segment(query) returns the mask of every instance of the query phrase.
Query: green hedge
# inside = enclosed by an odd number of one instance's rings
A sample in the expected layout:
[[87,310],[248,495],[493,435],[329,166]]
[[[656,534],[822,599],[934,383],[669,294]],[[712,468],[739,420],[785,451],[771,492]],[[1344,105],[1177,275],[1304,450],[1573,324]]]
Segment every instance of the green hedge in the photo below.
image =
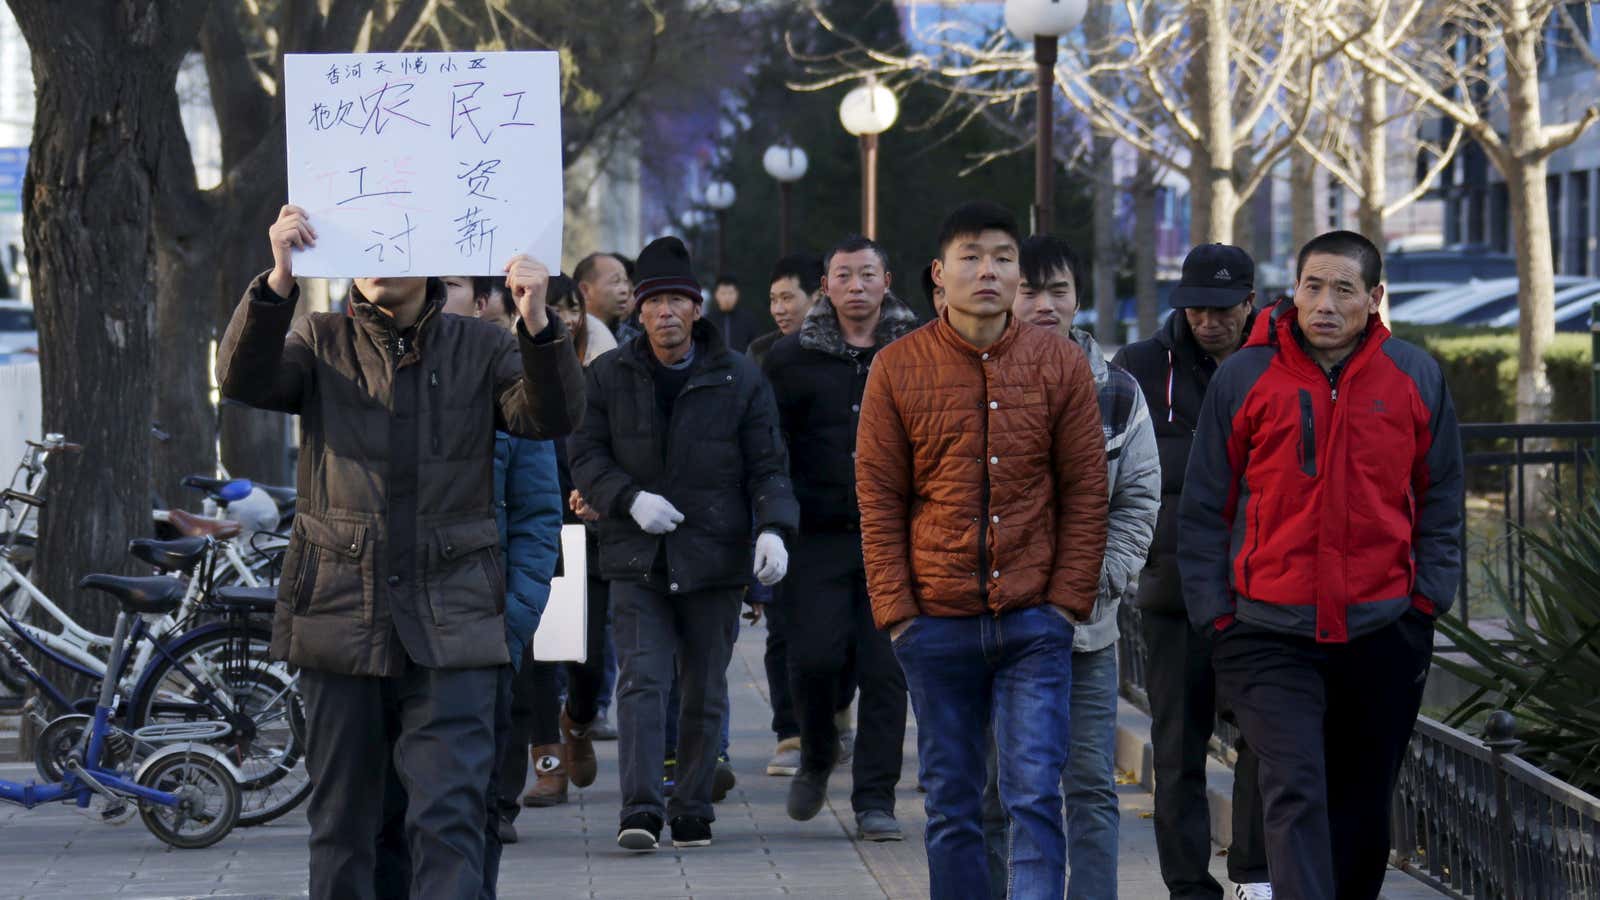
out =
[[[1517,362],[1517,336],[1514,330],[1450,327],[1425,327],[1396,325],[1396,335],[1423,347],[1440,362],[1453,395],[1460,421],[1471,423],[1513,422],[1515,418],[1515,386]],[[1546,352],[1545,361],[1553,393],[1551,416],[1553,421],[1589,421],[1592,416],[1591,339],[1588,334],[1560,333]]]

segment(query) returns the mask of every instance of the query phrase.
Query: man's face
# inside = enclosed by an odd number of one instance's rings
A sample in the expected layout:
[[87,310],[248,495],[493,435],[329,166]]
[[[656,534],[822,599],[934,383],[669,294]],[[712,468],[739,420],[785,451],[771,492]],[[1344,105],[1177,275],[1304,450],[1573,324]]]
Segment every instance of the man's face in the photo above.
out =
[[716,287],[714,293],[714,300],[719,310],[724,313],[731,313],[737,306],[740,294],[737,286],[729,284],[723,284]]
[[1064,336],[1068,335],[1078,308],[1074,281],[1070,270],[1064,268],[1048,273],[1043,285],[1036,285],[1024,279],[1019,283],[1012,311],[1019,320],[1050,329]]
[[960,235],[946,247],[940,259],[935,261],[933,273],[936,284],[944,289],[946,307],[977,319],[1004,315],[1011,307],[1021,278],[1016,241],[1004,231],[991,229],[976,235]]
[[692,339],[692,325],[701,315],[700,302],[682,294],[658,294],[649,298],[640,308],[640,319],[652,346],[657,352],[669,352],[679,348]]
[[825,290],[841,319],[859,322],[869,321],[878,315],[892,279],[891,274],[884,270],[879,254],[872,247],[849,253],[835,253],[830,259]]
[[796,333],[800,328],[806,315],[813,305],[813,297],[804,291],[797,278],[789,276],[772,283],[769,296],[771,314],[781,333],[786,336]]
[[472,278],[465,276],[446,276],[442,280],[446,288],[446,299],[442,312],[463,316],[474,316],[476,312],[473,295]]
[[[385,309],[392,309],[418,299],[426,290],[426,278],[420,277],[365,277],[354,279],[354,284],[362,296],[375,305]],[[469,288],[467,300],[467,315],[471,315],[471,297]]]
[[598,257],[587,279],[579,284],[579,289],[584,292],[588,308],[609,321],[625,318],[630,314],[633,297],[632,286],[620,261],[608,255]]
[[1359,261],[1344,255],[1313,253],[1302,267],[1294,297],[1298,323],[1308,343],[1313,349],[1332,354],[1350,350],[1366,329],[1370,315],[1378,312],[1383,294],[1383,285],[1367,286],[1363,280]]
[[1226,355],[1238,349],[1242,341],[1244,327],[1252,308],[1254,297],[1253,291],[1243,302],[1226,308],[1192,307],[1183,310],[1191,330],[1202,350],[1211,356]]

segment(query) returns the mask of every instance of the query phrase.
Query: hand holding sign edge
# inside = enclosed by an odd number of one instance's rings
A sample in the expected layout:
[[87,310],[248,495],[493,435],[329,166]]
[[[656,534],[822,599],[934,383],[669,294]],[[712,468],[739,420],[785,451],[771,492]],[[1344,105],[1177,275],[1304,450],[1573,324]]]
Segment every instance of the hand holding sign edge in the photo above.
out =
[[309,218],[302,207],[289,204],[281,207],[279,217],[269,229],[269,238],[274,259],[274,267],[268,278],[268,287],[281,297],[287,297],[293,292],[295,285],[293,273],[292,258],[294,250],[315,247],[316,232],[309,224]]

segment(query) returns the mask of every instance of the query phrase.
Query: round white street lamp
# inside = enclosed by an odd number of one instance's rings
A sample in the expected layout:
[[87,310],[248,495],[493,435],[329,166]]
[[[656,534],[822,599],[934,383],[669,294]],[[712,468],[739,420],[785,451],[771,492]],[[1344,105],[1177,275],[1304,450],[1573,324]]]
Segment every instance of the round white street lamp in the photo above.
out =
[[876,197],[877,175],[878,135],[892,126],[897,118],[899,109],[898,100],[893,92],[877,82],[875,78],[869,78],[867,83],[852,90],[841,101],[839,112],[841,122],[846,130],[859,138],[862,162],[862,212],[863,234],[870,239],[876,239],[877,211]]
[[1005,0],[1004,17],[1008,30],[1021,41],[1033,43],[1037,69],[1036,102],[1036,190],[1034,213],[1034,232],[1047,233],[1052,228],[1053,208],[1053,90],[1059,38],[1078,26],[1086,14],[1087,0]]
[[789,252],[791,211],[791,186],[806,174],[809,159],[803,149],[786,142],[768,147],[763,156],[763,166],[767,173],[779,183],[780,195],[780,257],[787,256]]
[[706,204],[715,212],[718,232],[717,245],[717,270],[719,274],[726,265],[726,214],[736,201],[737,194],[733,184],[719,180],[706,185],[704,199]]

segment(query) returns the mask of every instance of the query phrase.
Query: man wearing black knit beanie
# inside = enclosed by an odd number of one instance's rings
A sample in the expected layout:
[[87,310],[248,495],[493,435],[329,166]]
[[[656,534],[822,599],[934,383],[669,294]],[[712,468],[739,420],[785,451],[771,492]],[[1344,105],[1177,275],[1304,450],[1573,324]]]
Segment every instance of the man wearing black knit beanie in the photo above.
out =
[[[644,332],[588,368],[587,420],[569,444],[574,481],[588,505],[600,514],[600,575],[612,583],[613,626],[620,667],[618,702],[619,750],[623,803],[617,844],[628,850],[656,850],[665,816],[670,813],[673,845],[680,848],[710,845],[713,777],[728,702],[726,672],[737,630],[740,601],[752,574],[765,585],[780,581],[788,567],[786,545],[799,523],[771,389],[755,364],[728,349],[720,332],[701,317],[701,291],[684,244],[671,236],[651,243],[638,257],[635,296]],[[668,807],[662,795],[665,712],[675,670],[681,693],[675,788]]]

